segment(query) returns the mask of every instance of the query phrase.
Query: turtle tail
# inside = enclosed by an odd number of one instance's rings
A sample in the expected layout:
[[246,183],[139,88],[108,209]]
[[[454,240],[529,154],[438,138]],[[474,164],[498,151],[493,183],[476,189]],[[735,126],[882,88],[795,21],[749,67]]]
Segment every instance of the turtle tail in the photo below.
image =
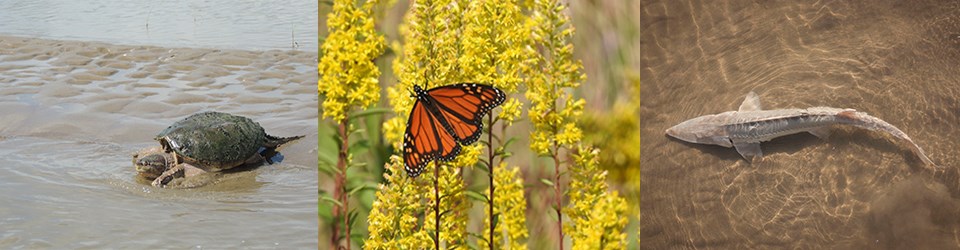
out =
[[263,146],[267,148],[271,148],[275,149],[286,143],[294,141],[303,138],[304,136],[281,137],[278,137],[270,135],[266,135],[266,141]]
[[305,136],[280,137],[266,135],[266,140],[260,153],[267,162],[267,163],[272,164],[274,163],[273,159],[274,155],[278,154],[278,148],[283,145],[290,142],[303,138]]

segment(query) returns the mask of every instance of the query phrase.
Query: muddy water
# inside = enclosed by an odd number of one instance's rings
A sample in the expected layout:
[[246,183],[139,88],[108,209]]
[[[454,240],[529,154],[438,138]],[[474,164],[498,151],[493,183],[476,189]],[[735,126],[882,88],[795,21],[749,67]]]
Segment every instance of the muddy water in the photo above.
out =
[[[642,135],[641,242],[645,248],[708,248],[949,249],[960,248],[960,154],[960,69],[960,6],[954,1],[818,1],[799,4],[787,1],[645,1],[642,16]],[[696,116],[736,110],[747,92],[756,90],[765,109],[827,106],[861,110],[897,126],[916,141],[944,171],[929,172],[903,142],[882,134],[856,129],[837,129],[832,137],[824,141],[807,134],[788,136],[761,144],[765,158],[750,165],[734,149],[691,144],[666,137],[664,129]]]
[[[316,246],[317,135],[316,52],[274,50],[262,51],[223,50],[110,45],[105,43],[62,41],[0,36],[0,209],[0,248],[216,248],[312,248]],[[284,161],[243,172],[226,174],[210,185],[192,190],[173,190],[156,188],[137,178],[131,162],[131,154],[140,148],[157,144],[151,138],[170,123],[196,112],[208,109],[247,116],[258,122],[271,134],[279,136],[307,135],[304,139],[282,149]]]
[[318,1],[296,1],[274,0],[241,1],[221,0],[191,1],[113,0],[89,1],[60,1],[6,0],[0,2],[0,34],[36,37],[61,40],[100,41],[121,44],[152,45],[170,47],[199,47],[255,50],[266,49],[294,49],[318,51]]

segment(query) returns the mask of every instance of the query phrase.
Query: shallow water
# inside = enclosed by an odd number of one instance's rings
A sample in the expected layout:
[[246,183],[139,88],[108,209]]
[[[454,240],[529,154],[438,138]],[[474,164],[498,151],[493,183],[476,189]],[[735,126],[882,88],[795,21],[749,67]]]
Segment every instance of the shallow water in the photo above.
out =
[[298,49],[316,52],[318,47],[318,1],[292,1],[270,0],[244,1],[215,0],[197,1],[108,0],[102,1],[54,1],[6,0],[0,2],[0,34],[64,40],[99,41],[121,44],[151,45],[169,47],[191,47],[224,48],[253,50],[272,49]]
[[[641,239],[644,248],[694,248],[933,249],[952,249],[960,247],[960,178],[957,150],[960,142],[960,37],[960,4],[954,1],[853,1],[800,3],[769,1],[709,1],[702,3],[679,1],[645,1],[642,15],[642,58]],[[765,109],[823,106],[858,109],[898,126],[925,150],[933,161],[945,168],[940,172],[928,171],[909,149],[909,144],[880,133],[840,127],[825,142],[809,134],[790,135],[761,144],[765,158],[750,165],[732,148],[692,144],[666,137],[664,131],[671,126],[697,116],[735,110],[749,91],[757,92]]]
[[[0,36],[0,201],[0,248],[135,248],[312,248],[316,246],[317,135],[316,52],[271,50],[265,51],[222,50],[115,45],[95,42],[79,42]],[[260,123],[269,134],[280,136],[307,135],[302,139],[282,148],[284,162],[241,172],[224,174],[210,185],[191,190],[174,190],[151,187],[146,180],[137,179],[130,155],[140,148],[155,145],[152,137],[168,125],[193,113],[214,110],[246,116]]]

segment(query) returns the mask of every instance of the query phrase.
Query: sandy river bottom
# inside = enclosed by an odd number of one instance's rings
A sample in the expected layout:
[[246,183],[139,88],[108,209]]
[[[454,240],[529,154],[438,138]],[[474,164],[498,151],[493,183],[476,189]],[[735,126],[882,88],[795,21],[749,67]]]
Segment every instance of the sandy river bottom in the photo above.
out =
[[[960,42],[960,5],[950,1],[872,1],[804,2],[712,1],[697,3],[674,1],[644,1],[642,19],[641,153],[641,241],[646,249],[784,249],[957,249],[960,245],[960,146]],[[750,164],[733,148],[689,143],[666,136],[665,130],[690,118],[738,109],[747,92],[756,92],[764,109],[806,108],[820,106],[855,109],[879,118],[901,129],[941,168],[933,172],[910,150],[911,144],[878,131],[836,126],[825,141],[807,133],[785,136],[760,144],[764,157]]]

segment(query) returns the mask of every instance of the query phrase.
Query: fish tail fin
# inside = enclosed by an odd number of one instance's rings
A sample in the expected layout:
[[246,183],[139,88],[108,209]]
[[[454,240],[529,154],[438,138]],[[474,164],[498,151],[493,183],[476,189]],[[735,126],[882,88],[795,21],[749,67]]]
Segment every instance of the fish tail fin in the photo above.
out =
[[926,154],[924,150],[917,144],[905,133],[896,127],[876,117],[871,116],[864,112],[859,112],[852,109],[846,109],[836,114],[837,116],[844,119],[849,124],[858,127],[874,131],[883,131],[893,136],[904,140],[908,142],[912,145],[911,150],[927,165],[935,167],[938,167]]

